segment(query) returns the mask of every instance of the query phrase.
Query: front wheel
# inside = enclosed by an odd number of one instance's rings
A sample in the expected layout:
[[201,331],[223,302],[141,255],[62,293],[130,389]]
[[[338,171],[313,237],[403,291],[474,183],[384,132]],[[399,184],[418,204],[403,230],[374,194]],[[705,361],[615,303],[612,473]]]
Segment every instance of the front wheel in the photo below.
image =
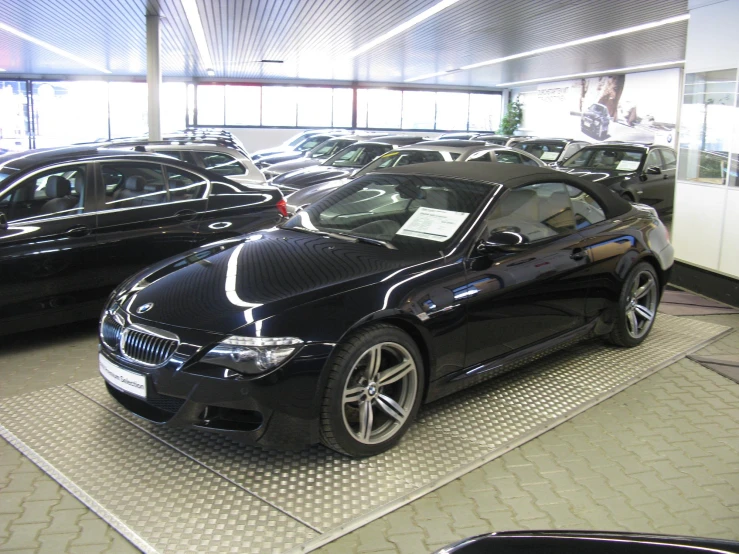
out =
[[408,429],[421,403],[425,377],[420,353],[413,339],[406,333],[393,325],[375,324],[359,330],[338,346],[328,366],[329,378],[323,401],[321,417],[321,437],[323,444],[336,451],[355,457],[373,456],[387,450],[396,444]]
[[640,262],[629,273],[622,288],[617,309],[618,310],[614,327],[608,338],[611,343],[621,346],[633,347],[639,345],[645,340],[652,328],[656,314],[660,293],[659,279],[653,266],[646,262]]

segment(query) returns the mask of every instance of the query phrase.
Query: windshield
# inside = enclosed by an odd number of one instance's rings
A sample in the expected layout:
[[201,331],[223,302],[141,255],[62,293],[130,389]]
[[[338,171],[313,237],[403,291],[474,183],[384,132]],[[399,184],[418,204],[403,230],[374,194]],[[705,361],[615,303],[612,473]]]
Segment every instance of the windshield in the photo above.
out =
[[385,168],[437,161],[453,161],[454,157],[447,152],[443,151],[409,150],[394,150],[384,154],[364,167],[356,176],[360,176],[375,170]]
[[0,173],[0,183],[1,183],[7,178],[10,176],[8,173]]
[[538,142],[534,143],[522,143],[517,147],[531,154],[544,161],[550,162],[555,161],[558,159],[564,148],[565,144],[563,143],[545,143]]
[[298,151],[303,152],[310,150],[326,141],[332,137],[325,135],[319,135],[315,136],[306,138],[302,144],[297,145],[295,149]]
[[635,171],[639,168],[644,152],[640,150],[616,149],[604,147],[598,148],[586,148],[576,153],[570,158],[562,164],[562,167],[573,168],[590,168],[611,170],[627,172]]
[[324,162],[323,165],[338,167],[352,167],[357,168],[365,166],[379,156],[392,149],[390,145],[375,143],[358,143],[346,148]]
[[356,179],[298,213],[284,224],[285,228],[305,232],[341,234],[356,238],[384,242],[388,247],[405,250],[438,252],[444,244],[449,244],[471,223],[474,213],[481,208],[486,198],[495,191],[496,187],[480,183],[424,176],[404,175],[371,175]]
[[307,137],[306,132],[302,132],[294,136],[289,139],[283,144],[286,146],[295,147],[305,140]]
[[342,150],[357,141],[352,139],[330,139],[313,148],[309,154],[309,157],[314,158],[327,158]]

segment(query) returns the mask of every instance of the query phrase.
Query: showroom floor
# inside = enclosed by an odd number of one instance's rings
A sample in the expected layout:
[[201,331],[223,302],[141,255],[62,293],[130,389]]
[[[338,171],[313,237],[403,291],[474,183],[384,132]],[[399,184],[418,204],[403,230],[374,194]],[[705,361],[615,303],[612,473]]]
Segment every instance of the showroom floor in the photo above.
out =
[[[427,552],[460,538],[490,530],[545,528],[615,529],[690,534],[739,539],[739,385],[685,358],[665,368],[542,435],[414,501],[321,548],[326,552]],[[127,541],[3,440],[0,444],[0,552],[135,552]],[[73,331],[46,331],[14,338],[12,343],[0,346],[0,396],[9,397],[96,377],[94,329],[92,324]],[[739,353],[739,333],[732,332],[698,352],[703,355]],[[696,320],[739,328],[739,315],[701,317]]]

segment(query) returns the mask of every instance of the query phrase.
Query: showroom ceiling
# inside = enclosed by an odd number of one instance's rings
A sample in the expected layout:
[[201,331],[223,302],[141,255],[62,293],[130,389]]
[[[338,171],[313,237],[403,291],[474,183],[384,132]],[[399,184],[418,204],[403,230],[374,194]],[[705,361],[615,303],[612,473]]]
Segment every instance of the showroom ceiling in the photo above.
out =
[[[293,79],[359,81],[486,86],[683,60],[687,26],[685,20],[594,42],[516,58],[473,69],[453,71],[468,65],[509,56],[687,14],[687,0],[618,0],[222,0],[148,0],[149,8],[162,14],[162,64],[164,77],[208,77],[207,69],[213,69],[214,79]],[[9,75],[145,75],[146,66],[145,0],[5,0],[0,6],[0,66]],[[443,75],[418,79],[440,71]],[[198,41],[198,26],[204,40]],[[274,59],[283,63],[261,62]],[[409,21],[405,29],[396,28]]]

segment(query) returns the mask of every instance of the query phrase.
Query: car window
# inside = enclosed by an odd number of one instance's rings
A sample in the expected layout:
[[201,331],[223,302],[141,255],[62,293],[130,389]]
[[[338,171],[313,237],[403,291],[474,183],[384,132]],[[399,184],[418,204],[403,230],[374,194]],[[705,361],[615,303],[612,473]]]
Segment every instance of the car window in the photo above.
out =
[[102,209],[107,210],[146,206],[167,203],[167,195],[162,168],[161,164],[136,162],[106,162],[101,165],[101,169],[105,188],[105,194]]
[[556,236],[575,232],[576,226],[570,195],[563,183],[541,183],[507,191],[495,204],[486,218],[488,232],[499,232],[504,231],[518,233],[523,237],[525,243],[530,243]]
[[546,162],[552,162],[557,160],[564,147],[564,143],[543,143],[539,142],[535,143],[524,143],[519,144],[519,148],[540,159]]
[[206,169],[223,176],[244,175],[246,171],[243,165],[237,161],[234,157],[224,153],[206,152],[202,152],[200,155]]
[[327,158],[349,146],[357,141],[350,139],[332,139],[322,143],[313,149],[310,154],[310,158]]
[[654,149],[649,152],[645,165],[645,169],[652,167],[656,167],[661,169],[663,164],[658,150]]
[[585,146],[581,143],[571,143],[565,147],[561,155],[561,160],[565,160],[572,156],[578,151]]
[[628,172],[637,170],[641,162],[643,154],[643,150],[629,150],[621,148],[617,149],[605,147],[594,147],[590,148],[585,148],[577,152],[563,163],[561,167],[572,168],[577,168],[582,167],[620,171]]
[[83,212],[84,196],[86,180],[86,170],[84,165],[74,165],[49,170],[35,175],[22,181],[0,200],[0,211],[4,214],[9,222],[20,222],[26,220],[79,214]]
[[173,202],[203,198],[207,191],[207,182],[198,175],[185,171],[179,168],[168,167],[166,168],[168,183],[168,188],[170,199]]
[[519,164],[523,163],[521,156],[514,152],[506,151],[499,151],[495,153],[497,162],[502,163],[508,163]]
[[606,220],[605,212],[602,206],[589,194],[577,187],[570,185],[565,185],[567,191],[569,195],[574,215],[576,229],[582,229],[591,225]]
[[674,152],[670,149],[663,148],[661,151],[664,162],[664,169],[676,169],[676,156]]
[[325,162],[328,165],[339,167],[362,167],[384,153],[392,149],[391,145],[377,144],[364,144],[362,145],[354,145],[347,148]]
[[492,156],[490,151],[481,150],[473,153],[469,155],[465,161],[470,162],[468,161],[485,162],[492,162],[493,160]]
[[310,150],[332,137],[325,135],[318,135],[312,137],[308,139],[297,147],[296,150],[303,152]]

